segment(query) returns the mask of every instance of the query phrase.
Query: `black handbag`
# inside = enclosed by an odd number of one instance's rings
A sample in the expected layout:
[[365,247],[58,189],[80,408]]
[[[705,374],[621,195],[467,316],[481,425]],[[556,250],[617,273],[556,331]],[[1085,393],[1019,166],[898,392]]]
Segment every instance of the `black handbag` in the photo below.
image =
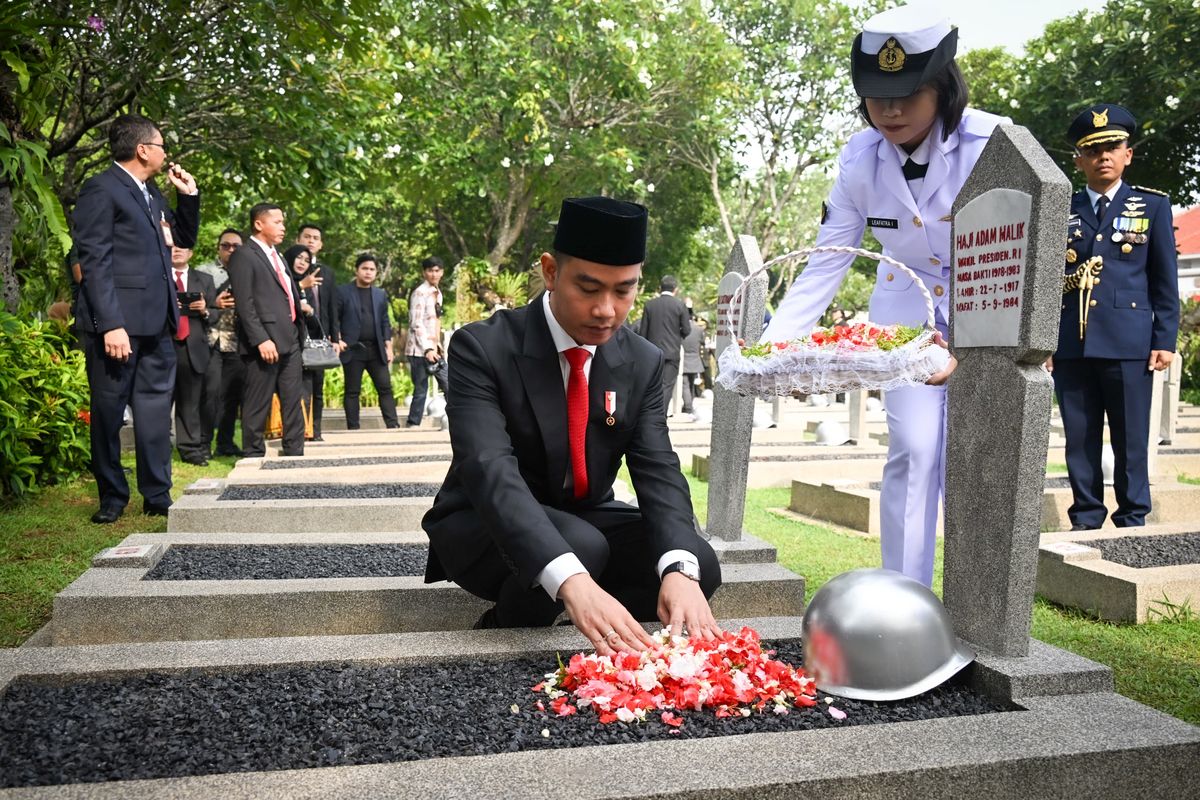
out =
[[324,334],[323,327],[318,319],[317,324],[321,334],[321,338],[313,338],[306,335],[302,353],[302,364],[304,369],[315,370],[342,366],[340,357],[332,342]]

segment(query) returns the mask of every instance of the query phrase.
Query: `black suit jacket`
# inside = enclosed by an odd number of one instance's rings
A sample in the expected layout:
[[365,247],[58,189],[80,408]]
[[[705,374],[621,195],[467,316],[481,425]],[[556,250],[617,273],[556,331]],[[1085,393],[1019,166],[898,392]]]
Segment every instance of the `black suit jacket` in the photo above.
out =
[[638,324],[638,332],[643,337],[660,348],[666,361],[678,362],[680,349],[683,339],[692,329],[686,306],[678,297],[661,294],[645,304],[642,317]]
[[237,313],[238,348],[241,354],[258,355],[258,345],[270,339],[281,355],[300,350],[304,316],[300,309],[300,290],[289,269],[284,265],[284,272],[291,285],[296,321],[292,322],[289,308],[288,297],[269,258],[256,241],[249,241],[232,255],[228,271]]
[[211,349],[208,343],[208,328],[215,322],[218,311],[215,306],[217,293],[215,284],[211,276],[190,267],[187,271],[187,290],[203,294],[208,309],[206,313],[188,312],[189,322],[189,332],[186,343],[189,358],[194,371],[203,374],[207,369],[211,355]]
[[193,249],[198,235],[199,195],[179,195],[174,212],[154,184],[146,184],[152,201],[149,209],[134,179],[115,163],[109,169],[88,179],[83,186],[73,214],[73,231],[82,273],[75,312],[78,330],[98,334],[123,327],[130,336],[152,336],[177,327],[178,313],[169,252],[160,223],[165,218],[171,226],[174,243]]
[[377,340],[381,349],[392,339],[393,331],[388,313],[387,294],[377,286],[371,286],[372,305],[375,331],[369,334],[363,331],[357,286],[352,283],[338,286],[338,312],[341,328],[341,336],[347,347],[340,356],[343,363],[348,363],[353,355],[351,348],[361,340]]
[[[589,417],[586,434],[589,493],[577,502],[564,488],[569,452],[566,397],[559,360],[539,298],[521,309],[499,311],[486,320],[466,325],[450,339],[447,401],[453,452],[449,473],[422,525],[432,541],[426,582],[455,576],[471,565],[494,541],[522,579],[531,584],[549,561],[571,550],[546,515],[542,505],[568,510],[592,507],[613,499],[612,487],[623,456],[628,466],[656,558],[669,550],[694,548],[695,529],[689,490],[668,436],[662,389],[662,353],[622,327],[594,355],[589,376]],[[472,507],[483,521],[482,529],[443,523],[450,515]],[[608,425],[604,393],[616,392],[615,424]]]
[[[323,281],[317,290],[319,300],[317,304],[316,313],[326,336],[335,342],[341,340],[341,333],[338,294],[338,287],[333,269],[326,264],[316,263],[315,272]],[[311,289],[306,291],[311,299]]]

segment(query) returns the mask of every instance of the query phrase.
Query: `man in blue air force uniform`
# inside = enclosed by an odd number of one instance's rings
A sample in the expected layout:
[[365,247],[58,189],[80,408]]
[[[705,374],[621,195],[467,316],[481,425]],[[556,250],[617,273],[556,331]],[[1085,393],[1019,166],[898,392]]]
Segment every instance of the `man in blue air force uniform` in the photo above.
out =
[[1147,463],[1150,407],[1154,371],[1164,370],[1174,357],[1179,319],[1176,255],[1170,201],[1163,193],[1123,183],[1122,176],[1134,156],[1129,141],[1136,131],[1137,121],[1124,107],[1100,103],[1084,110],[1071,124],[1068,135],[1076,150],[1075,165],[1086,175],[1087,187],[1073,196],[1066,238],[1063,302],[1058,349],[1050,362],[1066,437],[1067,464],[1074,500],[1068,512],[1074,530],[1097,529],[1106,521],[1101,460],[1104,416],[1108,417],[1115,462],[1114,486],[1118,507],[1111,519],[1116,527],[1143,526],[1151,508]]

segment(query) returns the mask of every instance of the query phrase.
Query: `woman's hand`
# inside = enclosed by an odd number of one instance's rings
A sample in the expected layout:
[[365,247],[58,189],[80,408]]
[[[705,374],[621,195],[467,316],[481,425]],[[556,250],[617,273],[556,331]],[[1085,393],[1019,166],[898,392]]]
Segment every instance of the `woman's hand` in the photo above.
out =
[[[936,386],[944,385],[957,366],[957,359],[951,354],[948,365],[942,370],[931,376],[926,382],[927,385]],[[948,350],[948,346],[941,332],[936,330],[933,340],[934,344]]]

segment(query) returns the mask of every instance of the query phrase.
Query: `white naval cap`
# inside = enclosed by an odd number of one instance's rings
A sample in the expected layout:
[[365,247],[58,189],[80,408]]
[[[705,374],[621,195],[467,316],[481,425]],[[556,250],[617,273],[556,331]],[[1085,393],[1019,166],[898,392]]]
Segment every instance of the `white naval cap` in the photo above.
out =
[[867,21],[855,41],[852,56],[852,75],[856,91],[862,97],[888,98],[905,97],[915,93],[954,59],[957,45],[957,31],[944,16],[928,6],[917,4],[909,4],[890,9],[874,16]]

